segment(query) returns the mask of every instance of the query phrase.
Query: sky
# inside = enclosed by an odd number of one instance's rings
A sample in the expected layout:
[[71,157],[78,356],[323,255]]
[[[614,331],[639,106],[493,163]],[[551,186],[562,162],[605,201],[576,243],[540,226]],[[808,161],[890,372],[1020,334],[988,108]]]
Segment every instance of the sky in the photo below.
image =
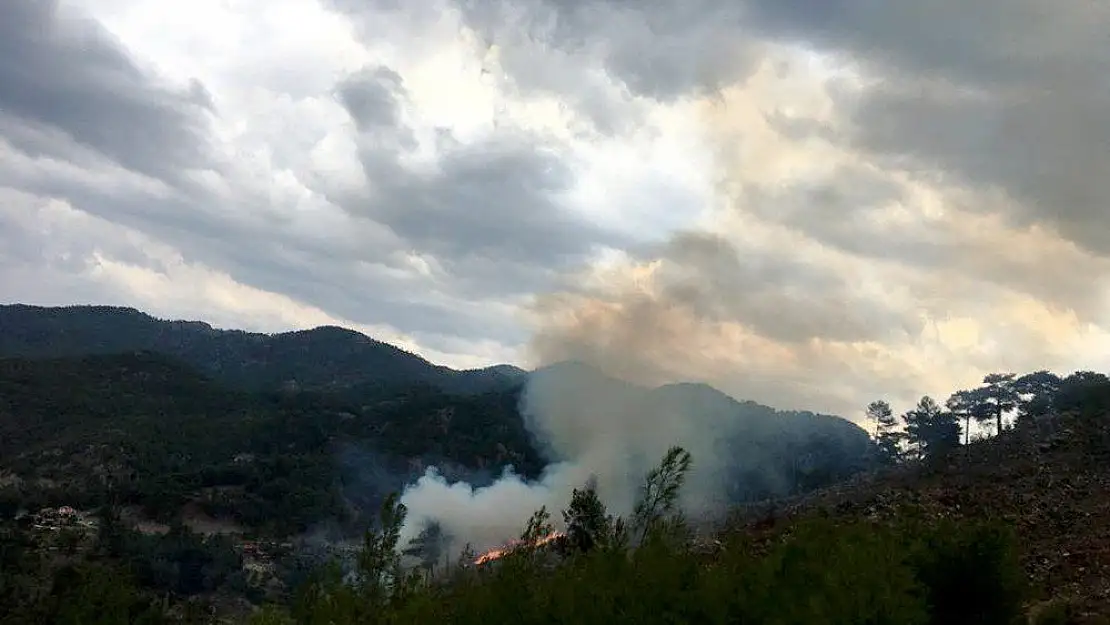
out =
[[6,0],[0,4],[0,300],[50,305],[89,303],[128,305],[161,317],[205,320],[219,327],[274,331],[334,324],[351,327],[457,368],[508,362],[530,367],[574,357],[636,382],[705,381],[741,399],[858,417],[867,402],[883,397],[903,409],[925,392],[941,398],[993,371],[1110,369],[1110,205],[1110,4],[1083,0],[942,0],[877,3],[867,0],[228,0]]

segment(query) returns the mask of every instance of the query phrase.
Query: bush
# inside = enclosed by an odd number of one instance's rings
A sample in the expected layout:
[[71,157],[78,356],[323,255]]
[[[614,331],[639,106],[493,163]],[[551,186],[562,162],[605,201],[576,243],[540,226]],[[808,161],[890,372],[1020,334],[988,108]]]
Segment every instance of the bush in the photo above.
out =
[[[382,531],[369,533],[359,567],[364,582],[346,583],[337,567],[330,568],[300,592],[293,614],[295,622],[543,624],[734,623],[890,625],[1011,625],[1019,616],[1026,588],[1009,529],[998,525],[927,521],[920,511],[906,510],[898,523],[881,524],[816,517],[794,523],[785,534],[762,540],[740,533],[731,536],[720,552],[710,557],[689,548],[688,533],[672,503],[689,461],[681,449],[672,449],[658,471],[650,473],[632,525],[643,530],[634,548],[621,541],[587,541],[582,537],[607,534],[599,529],[624,522],[609,519],[589,488],[578,492],[565,516],[572,530],[565,558],[550,567],[554,554],[528,548],[512,551],[490,567],[456,569],[446,583],[431,583],[401,574],[391,556],[405,508],[388,502],[383,509]],[[539,510],[524,533],[526,539],[548,533],[546,510]]]
[[1020,615],[1022,600],[1027,590],[1025,580],[1017,554],[1012,530],[1000,523],[961,524],[946,522],[930,529],[913,553],[912,562],[916,575],[926,590],[933,623],[940,625],[993,624],[1005,625],[1016,621]]

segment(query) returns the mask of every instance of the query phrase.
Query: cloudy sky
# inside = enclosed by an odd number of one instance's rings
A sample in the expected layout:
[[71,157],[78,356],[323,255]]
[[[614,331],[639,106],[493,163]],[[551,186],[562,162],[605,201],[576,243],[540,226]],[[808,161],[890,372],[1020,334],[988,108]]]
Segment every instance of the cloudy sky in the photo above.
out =
[[926,391],[940,396],[993,370],[1110,368],[1110,203],[1110,4],[1085,0],[941,0],[877,3],[867,0],[258,0],[4,0],[0,5],[0,300],[45,304],[104,303],[134,306],[163,317],[202,319],[219,326],[274,331],[332,323],[353,327],[457,367],[510,361],[528,366],[574,356],[638,381],[706,380],[739,397],[854,416],[868,399],[887,397],[900,407]]

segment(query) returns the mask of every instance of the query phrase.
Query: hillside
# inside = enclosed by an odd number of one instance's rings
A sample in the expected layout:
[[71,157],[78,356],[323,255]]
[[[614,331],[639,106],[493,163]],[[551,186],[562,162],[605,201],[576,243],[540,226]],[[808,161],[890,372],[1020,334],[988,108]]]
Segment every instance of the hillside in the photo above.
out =
[[492,466],[512,463],[527,475],[538,472],[541,462],[516,414],[514,393],[453,396],[429,389],[361,404],[321,393],[259,394],[229,389],[196,370],[163,354],[138,353],[41,360],[0,359],[0,472],[19,479],[19,494],[27,508],[66,505],[91,509],[104,502],[110,491],[121,503],[138,505],[154,518],[172,518],[189,502],[199,503],[212,514],[248,526],[282,532],[301,531],[323,519],[358,521],[357,508],[375,507],[386,491],[398,488],[433,462],[464,478]]
[[[455,395],[429,388],[406,388],[390,395],[363,398],[346,393],[256,393],[231,389],[167,355],[141,352],[54,359],[0,359],[0,472],[20,480],[19,497],[29,509],[63,504],[92,510],[110,493],[122,503],[141,507],[150,518],[173,519],[187,504],[198,504],[207,514],[251,528],[281,533],[298,532],[327,519],[356,529],[366,513],[375,511],[383,496],[419,476],[427,466],[437,465],[445,476],[479,485],[489,482],[509,464],[525,477],[536,477],[550,457],[529,432],[520,414],[521,387],[480,394]],[[706,386],[676,386],[650,390],[610,380],[594,371],[594,389],[617,385],[626,392],[630,410],[664,407],[673,402],[712,404],[737,426],[728,440],[736,460],[728,465],[736,488],[729,494],[736,502],[807,490],[851,475],[867,464],[870,446],[865,432],[844,420],[801,413],[781,413],[754,403],[740,403]],[[793,470],[802,457],[809,458],[803,472]],[[567,400],[564,409],[583,408]]]
[[[124,413],[146,411],[143,402],[163,402],[152,409],[198,425],[198,436],[235,433],[242,442],[264,439],[272,434],[242,431],[236,420],[249,413],[297,412],[312,428],[299,421],[282,444],[294,445],[310,438],[318,451],[328,445],[377,475],[388,464],[389,486],[430,464],[452,466],[480,482],[509,464],[528,477],[537,475],[544,461],[557,460],[544,445],[534,446],[535,423],[530,435],[521,419],[519,400],[527,382],[529,395],[551,394],[545,404],[559,418],[606,412],[653,414],[688,422],[687,427],[708,430],[726,425],[729,435],[720,437],[718,453],[730,457],[728,498],[741,501],[803,491],[844,478],[867,465],[871,446],[865,431],[838,417],[777,410],[751,402],[739,402],[706,385],[681,384],[649,389],[619,381],[581,363],[560,363],[529,374],[505,364],[472,371],[454,371],[350,330],[333,327],[271,335],[216,329],[197,321],[161,321],[133,309],[83,306],[56,308],[13,305],[0,307],[0,357],[15,358],[33,379],[18,410],[37,415],[44,411],[30,395],[71,397],[64,413],[78,416],[83,409],[104,410],[127,397]],[[157,388],[132,377],[97,386],[100,375],[140,363],[168,368],[150,375],[167,381]],[[40,426],[60,437],[69,436],[73,424]],[[225,404],[236,408],[215,419],[209,415]],[[277,416],[253,418],[254,427],[275,421]],[[146,354],[129,364],[120,358],[123,353]],[[64,385],[50,372],[57,367],[69,377]],[[368,461],[363,446],[386,458]],[[55,359],[33,367],[30,361]]]
[[1056,623],[1106,623],[1110,614],[1110,414],[1102,406],[1110,396],[1110,385],[1097,397],[1086,397],[1083,410],[1059,413],[1038,430],[1025,427],[1014,428],[997,437],[978,441],[933,461],[864,474],[853,480],[799,497],[739,508],[728,532],[774,540],[812,517],[834,518],[839,523],[861,522],[891,525],[908,516],[928,523],[994,521],[1014,530],[1021,568],[1032,589],[1028,609],[1031,615],[1051,609],[1068,614]]
[[[350,553],[349,541],[371,527],[382,503],[434,464],[448,480],[488,485],[509,466],[525,478],[538,478],[547,464],[559,460],[532,411],[540,398],[554,419],[616,418],[621,427],[636,427],[636,418],[679,425],[713,447],[700,450],[719,455],[729,502],[741,502],[806,492],[846,478],[872,465],[874,448],[864,430],[838,417],[783,411],[736,400],[706,385],[684,383],[651,389],[616,380],[580,363],[562,363],[528,374],[507,366],[468,372],[453,371],[348,330],[329,328],[275,335],[216,330],[198,322],[165,322],[130,309],[77,307],[61,309],[7,306],[0,311],[0,420],[0,555],[6,564],[0,594],[26,606],[21,622],[51,622],[57,609],[84,609],[86,593],[122,592],[114,599],[160,612],[158,597],[170,597],[175,610],[216,601],[237,615],[264,601],[289,601],[322,553]],[[42,598],[69,587],[77,594],[69,599]],[[80,579],[106,584],[89,591]]]
[[16,304],[0,306],[0,357],[55,358],[140,351],[149,351],[174,356],[224,383],[253,390],[274,390],[288,386],[308,390],[332,390],[357,388],[362,392],[380,392],[398,385],[430,385],[446,392],[475,394],[509,387],[519,381],[524,371],[505,365],[485,369],[460,371],[433,364],[420,357],[351,330],[328,326],[301,331],[271,334],[216,329],[200,321],[164,321],[130,308],[99,306],[43,307]]
[[[846,482],[798,497],[738,508],[732,521],[709,535],[694,536],[682,515],[608,517],[588,487],[563,511],[567,533],[549,541],[543,515],[535,516],[522,542],[488,566],[448,568],[444,584],[425,583],[419,573],[411,577],[414,590],[390,591],[375,574],[389,566],[373,563],[360,567],[361,581],[353,585],[321,578],[282,618],[274,611],[254,623],[366,622],[605,623],[682,622],[711,623],[869,623],[889,625],[1103,625],[1110,622],[1110,416],[1110,379],[1095,372],[1078,372],[1044,386],[1037,397],[1024,397],[1013,424],[963,446],[955,436],[941,447],[925,429],[906,430],[909,439],[889,465]],[[646,479],[645,499],[683,484],[682,450],[676,447]],[[627,527],[645,528],[642,541],[629,543]],[[388,523],[373,539],[392,545]],[[1016,375],[986,376],[985,384],[1000,384]],[[905,422],[916,426],[919,416],[910,410]],[[930,401],[921,401],[919,410],[932,410]]]
[[[871,440],[862,428],[840,417],[795,411],[782,411],[750,401],[739,401],[705,384],[683,383],[647,388],[612,378],[581,362],[564,362],[537,370],[531,375],[524,395],[535,405],[543,406],[555,421],[573,421],[581,415],[592,415],[621,424],[629,430],[609,432],[613,437],[637,437],[636,429],[646,422],[660,430],[660,435],[684,438],[683,444],[698,446],[690,450],[702,456],[703,463],[722,464],[721,471],[711,477],[723,481],[726,500],[733,503],[777,497],[809,490],[844,479],[868,467],[873,460]],[[584,433],[574,437],[586,442],[590,436]]]

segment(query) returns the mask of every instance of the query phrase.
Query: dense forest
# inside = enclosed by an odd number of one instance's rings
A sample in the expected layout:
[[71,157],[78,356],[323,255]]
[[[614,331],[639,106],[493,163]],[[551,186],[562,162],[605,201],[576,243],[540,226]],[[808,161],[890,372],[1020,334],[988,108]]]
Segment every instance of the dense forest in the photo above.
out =
[[[1100,471],[1110,451],[1110,380],[1100,373],[991,375],[978,388],[958,391],[941,404],[927,396],[901,416],[880,400],[866,408],[876,427],[873,437],[843,419],[740,403],[700,384],[653,388],[622,387],[639,405],[696,407],[743,423],[727,446],[737,455],[729,493],[737,511],[734,521],[710,531],[675,505],[698,458],[676,446],[644,480],[636,510],[622,519],[608,512],[589,483],[576,490],[565,511],[539,510],[506,555],[479,566],[470,550],[453,559],[433,523],[411,544],[398,544],[405,511],[395,493],[433,463],[450,478],[488,484],[506,466],[534,478],[551,459],[520,411],[530,375],[501,367],[484,373],[453,372],[343,329],[316,331],[272,337],[214,330],[198,323],[158,321],[129,309],[4,307],[0,315],[0,580],[0,623],[400,623],[447,622],[946,623],[1081,622],[1080,602],[1057,600],[1056,582],[1029,552],[1043,526],[1015,524],[1037,498],[1065,491],[1048,468],[1059,440],[1067,440],[1069,472]],[[847,495],[896,481],[909,485],[897,504],[852,506]],[[963,499],[949,494],[994,487],[1024,470],[1032,481],[1011,492]],[[991,499],[1023,502],[1016,512],[969,512]],[[937,513],[924,495],[926,479],[939,480],[938,496],[953,512]],[[327,377],[342,366],[358,372],[337,384]],[[800,503],[822,496],[835,503],[819,510]],[[769,511],[789,505],[803,511],[788,518]],[[566,533],[553,533],[551,512],[564,522]],[[578,368],[594,384],[611,384],[601,376]],[[270,345],[261,352],[242,351],[247,343]],[[1096,492],[1100,472],[1083,486]]]

